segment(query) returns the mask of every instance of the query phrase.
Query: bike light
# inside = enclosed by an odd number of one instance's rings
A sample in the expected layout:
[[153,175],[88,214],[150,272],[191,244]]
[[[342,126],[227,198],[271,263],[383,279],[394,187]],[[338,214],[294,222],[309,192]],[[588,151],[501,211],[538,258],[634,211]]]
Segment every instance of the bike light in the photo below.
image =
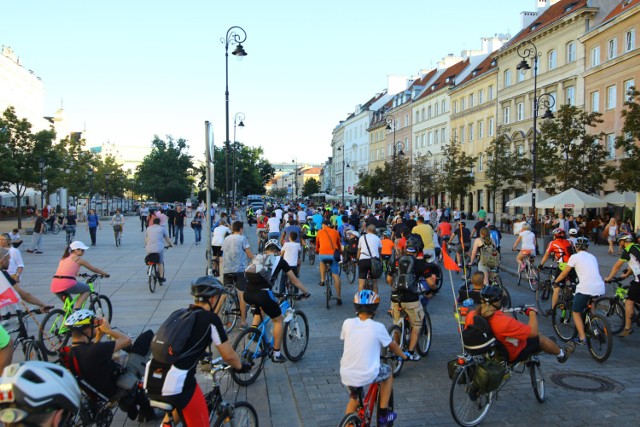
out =
[[457,363],[459,365],[464,365],[466,362],[464,358],[458,358]]

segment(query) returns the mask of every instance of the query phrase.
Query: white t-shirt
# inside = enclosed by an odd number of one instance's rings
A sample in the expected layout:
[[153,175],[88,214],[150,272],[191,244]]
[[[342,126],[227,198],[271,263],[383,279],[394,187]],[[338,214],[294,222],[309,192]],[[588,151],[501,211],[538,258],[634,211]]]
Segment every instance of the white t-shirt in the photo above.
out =
[[535,235],[532,231],[528,230],[525,230],[520,232],[519,236],[521,237],[521,250],[535,250]]
[[386,347],[390,344],[391,339],[383,324],[370,319],[363,321],[356,317],[346,319],[343,324],[340,337],[344,342],[344,349],[340,364],[340,371],[341,381],[345,386],[359,387],[367,385],[374,381],[380,370],[380,352],[382,347]]
[[301,224],[305,222],[307,217],[307,215],[305,211],[301,210],[299,211],[298,212],[298,219]]
[[301,247],[300,243],[288,241],[283,244],[282,250],[284,253],[283,257],[286,262],[292,267],[297,267],[299,254]]
[[282,220],[283,214],[283,210],[279,208],[277,209],[275,209],[275,216],[278,220]]
[[605,295],[605,284],[599,272],[598,263],[595,256],[585,251],[580,251],[575,254],[571,255],[567,263],[570,266],[575,269],[579,282],[576,288],[576,292],[585,295],[597,296],[598,295]]
[[358,248],[360,251],[360,260],[364,259],[368,259],[372,258],[368,248],[370,249],[374,257],[380,257],[380,252],[382,248],[381,241],[377,235],[369,233],[366,233],[360,237],[358,244]]
[[271,217],[268,219],[267,226],[269,233],[279,233],[280,231],[280,220],[276,215],[275,217]]
[[231,230],[226,226],[219,226],[214,229],[214,230],[212,234],[212,246],[222,246],[223,243],[226,236],[231,234]]

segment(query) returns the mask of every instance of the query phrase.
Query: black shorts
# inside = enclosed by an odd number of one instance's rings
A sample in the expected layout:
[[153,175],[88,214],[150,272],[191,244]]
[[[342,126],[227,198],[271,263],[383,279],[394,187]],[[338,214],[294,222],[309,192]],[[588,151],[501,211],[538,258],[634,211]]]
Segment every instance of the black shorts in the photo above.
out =
[[234,285],[237,291],[245,292],[247,289],[247,281],[243,273],[227,273],[223,275],[223,285]]
[[527,343],[520,353],[513,362],[521,361],[525,360],[531,356],[537,354],[541,352],[540,345],[540,341],[538,336],[534,337],[528,338]]
[[630,284],[628,294],[629,299],[635,302],[640,303],[640,282],[638,281],[631,281]]
[[362,259],[358,261],[358,278],[361,279],[366,280],[368,274],[371,270],[371,259]]
[[245,292],[244,297],[245,302],[253,307],[258,313],[257,309],[260,308],[271,318],[276,318],[282,314],[281,310],[276,299],[271,290],[249,290]]
[[222,257],[223,255],[222,247],[220,246],[212,246],[212,255],[215,256]]

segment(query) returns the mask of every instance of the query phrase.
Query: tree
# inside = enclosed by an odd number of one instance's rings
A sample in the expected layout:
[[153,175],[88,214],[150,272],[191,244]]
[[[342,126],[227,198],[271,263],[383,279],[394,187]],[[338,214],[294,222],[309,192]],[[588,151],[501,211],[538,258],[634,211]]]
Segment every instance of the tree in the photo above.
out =
[[320,191],[320,183],[315,178],[311,178],[307,180],[304,183],[302,191],[302,196],[304,197],[308,197],[312,194],[317,193]]
[[488,182],[485,187],[490,194],[493,194],[493,202],[492,211],[496,213],[496,195],[501,193],[506,190],[511,191],[517,187],[516,182],[523,177],[525,173],[525,169],[530,163],[529,161],[510,150],[511,142],[507,136],[510,130],[507,128],[499,127],[495,139],[491,141],[489,146],[485,153],[487,157],[485,175]]
[[477,160],[477,157],[470,156],[463,152],[458,144],[453,140],[443,149],[444,159],[444,163],[442,169],[442,184],[445,190],[450,193],[452,200],[456,201],[456,196],[459,196],[461,201],[466,194],[471,186],[475,184],[475,179],[471,172],[473,166]]
[[355,190],[355,194],[367,197],[375,198],[385,194],[391,194],[390,189],[388,193],[385,184],[389,183],[388,174],[389,167],[386,163],[384,169],[378,167],[371,173],[367,171],[361,172],[359,175],[359,181]]
[[283,199],[287,197],[288,195],[288,188],[272,188],[268,193],[269,196],[279,199]]
[[640,93],[632,86],[629,91],[627,100],[624,105],[626,107],[621,114],[624,120],[623,135],[616,138],[616,149],[623,149],[626,155],[619,159],[619,168],[612,170],[611,178],[615,181],[617,190],[621,192],[626,191],[640,192],[640,147],[637,145],[640,140]]
[[0,118],[0,154],[4,162],[0,170],[0,188],[4,191],[10,192],[16,196],[18,216],[18,228],[22,228],[21,217],[22,199],[28,187],[40,188],[40,176],[39,161],[42,157],[47,163],[55,137],[54,129],[44,130],[33,134],[31,123],[25,119],[18,118],[13,107],[9,107],[5,110]]
[[[412,166],[412,171],[413,183],[418,193],[418,203],[421,204],[432,196],[436,196],[439,192],[439,185],[437,177],[437,172],[431,161],[431,157],[425,154],[421,154],[416,157]],[[436,198],[436,205],[437,203],[437,196]]]

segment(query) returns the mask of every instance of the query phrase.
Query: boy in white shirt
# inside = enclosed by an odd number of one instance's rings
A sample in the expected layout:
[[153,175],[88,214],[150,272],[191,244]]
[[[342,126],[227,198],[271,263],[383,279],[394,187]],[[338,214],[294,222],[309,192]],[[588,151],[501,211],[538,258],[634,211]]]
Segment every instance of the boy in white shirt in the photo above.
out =
[[[289,235],[289,240],[282,245],[281,255],[291,268],[296,277],[299,277],[300,256],[301,246],[299,242],[297,242],[298,238],[298,233],[295,231],[291,231]],[[286,274],[281,274],[279,289],[279,293],[282,294],[286,291],[285,287],[287,278]],[[297,293],[297,288],[294,292]]]

